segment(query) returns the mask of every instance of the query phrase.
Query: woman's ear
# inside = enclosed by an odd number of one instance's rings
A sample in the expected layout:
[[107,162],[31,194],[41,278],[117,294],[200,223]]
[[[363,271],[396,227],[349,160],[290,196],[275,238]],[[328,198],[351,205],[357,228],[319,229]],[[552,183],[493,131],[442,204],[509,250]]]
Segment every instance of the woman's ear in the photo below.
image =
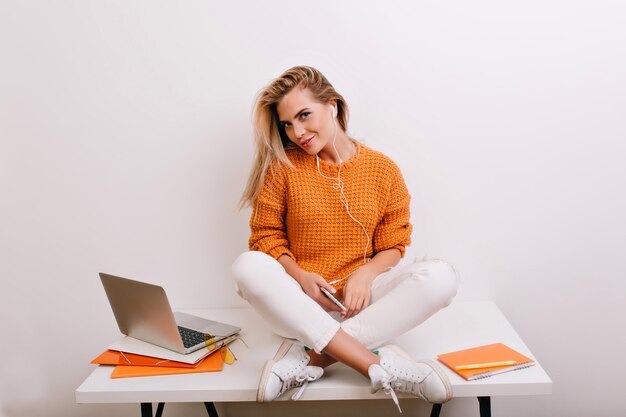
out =
[[331,113],[333,118],[337,117],[337,101],[335,100],[330,100],[328,103],[331,108]]

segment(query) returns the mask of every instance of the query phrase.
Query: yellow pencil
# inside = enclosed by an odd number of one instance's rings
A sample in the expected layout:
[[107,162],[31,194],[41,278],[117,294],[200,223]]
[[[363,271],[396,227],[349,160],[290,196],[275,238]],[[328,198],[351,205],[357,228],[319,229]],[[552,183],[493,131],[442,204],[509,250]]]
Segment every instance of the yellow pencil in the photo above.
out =
[[472,364],[456,366],[455,369],[458,370],[464,370],[475,369],[495,367],[515,365],[517,364],[517,361],[509,360],[511,361],[492,362],[490,363]]

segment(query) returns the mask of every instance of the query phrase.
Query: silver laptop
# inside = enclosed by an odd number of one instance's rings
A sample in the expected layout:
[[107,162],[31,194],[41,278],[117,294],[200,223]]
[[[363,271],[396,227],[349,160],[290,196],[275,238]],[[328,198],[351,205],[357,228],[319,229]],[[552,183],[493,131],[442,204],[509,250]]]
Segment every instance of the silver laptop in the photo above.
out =
[[99,273],[100,277],[120,330],[125,335],[184,354],[190,353],[207,346],[207,340],[218,342],[240,332],[240,328],[235,326],[210,320],[179,312],[173,314],[165,292],[162,287],[125,278]]

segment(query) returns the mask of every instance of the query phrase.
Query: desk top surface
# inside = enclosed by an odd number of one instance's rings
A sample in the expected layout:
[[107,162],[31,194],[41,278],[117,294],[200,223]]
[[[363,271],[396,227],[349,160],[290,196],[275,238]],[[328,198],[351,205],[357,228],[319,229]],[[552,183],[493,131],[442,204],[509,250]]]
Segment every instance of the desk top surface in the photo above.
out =
[[[218,402],[245,401],[255,401],[259,377],[264,363],[273,356],[283,339],[272,333],[260,317],[250,308],[206,309],[184,311],[200,316],[237,325],[242,328],[242,335],[249,348],[239,341],[232,343],[231,348],[239,360],[233,365],[225,365],[223,372],[133,378],[113,379],[109,377],[113,367],[100,365],[85,380],[76,391],[76,403],[195,402],[213,401]],[[457,301],[434,315],[421,325],[394,341],[416,359],[427,358],[436,359],[437,354],[498,342],[502,342],[530,357],[536,359],[496,305],[490,301]],[[451,380],[455,397],[551,394],[552,382],[538,361],[534,367],[502,374],[478,381],[466,381],[444,366]],[[347,366],[338,363],[326,368],[324,377],[314,383],[309,384],[300,400],[322,400],[387,398],[383,392],[371,395],[369,381]],[[285,394],[281,399],[290,398]]]

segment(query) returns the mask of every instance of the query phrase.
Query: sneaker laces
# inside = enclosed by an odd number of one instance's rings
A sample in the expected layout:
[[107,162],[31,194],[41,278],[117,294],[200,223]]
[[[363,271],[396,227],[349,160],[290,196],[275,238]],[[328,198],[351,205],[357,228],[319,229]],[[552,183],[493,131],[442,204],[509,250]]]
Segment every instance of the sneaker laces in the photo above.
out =
[[397,377],[393,375],[387,373],[381,382],[384,392],[392,397],[392,399],[398,408],[399,412],[402,413],[402,411],[400,407],[398,398],[395,392],[395,388],[399,388],[401,384],[397,381]]
[[281,391],[284,392],[292,388],[300,387],[294,394],[291,398],[293,401],[297,401],[300,398],[309,382],[311,381],[315,381],[317,378],[308,371],[308,366],[293,378],[289,380],[285,385]]

